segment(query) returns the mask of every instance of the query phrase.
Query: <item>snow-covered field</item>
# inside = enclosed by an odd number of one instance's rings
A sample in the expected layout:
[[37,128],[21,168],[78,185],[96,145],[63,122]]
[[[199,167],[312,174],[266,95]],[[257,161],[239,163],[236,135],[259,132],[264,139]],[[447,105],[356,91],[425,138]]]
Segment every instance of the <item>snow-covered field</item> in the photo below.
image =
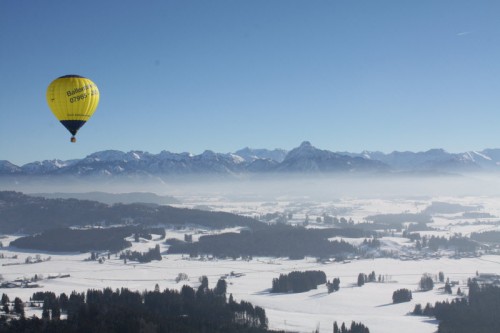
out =
[[[125,263],[113,255],[102,263],[84,260],[90,257],[90,253],[39,253],[41,259],[51,259],[39,263],[25,264],[27,256],[35,257],[37,253],[22,251],[6,246],[15,236],[10,235],[0,239],[4,246],[0,251],[5,256],[0,261],[3,280],[11,281],[21,278],[41,277],[40,288],[16,288],[0,290],[11,298],[19,297],[26,302],[35,291],[43,290],[69,294],[73,290],[83,292],[90,288],[125,287],[135,290],[152,290],[157,283],[161,289],[168,288],[180,289],[184,283],[197,287],[200,276],[207,276],[212,288],[220,277],[227,276],[228,290],[236,300],[245,300],[264,308],[269,319],[269,328],[300,332],[311,332],[317,328],[322,332],[332,332],[333,321],[342,322],[357,321],[367,325],[373,333],[405,332],[410,333],[429,333],[437,331],[437,323],[430,318],[408,315],[417,303],[426,304],[455,297],[457,286],[453,288],[453,296],[445,294],[442,289],[443,283],[437,283],[433,291],[417,292],[419,279],[425,273],[436,275],[441,271],[452,281],[458,281],[461,291],[466,291],[467,279],[478,273],[500,273],[500,256],[485,255],[474,258],[453,259],[444,256],[440,258],[414,261],[383,258],[321,263],[312,258],[301,260],[255,257],[251,260],[211,260],[207,258],[191,259],[184,255],[166,255],[167,245],[158,237],[133,244],[132,250],[145,251],[159,243],[164,260],[143,264],[131,262]],[[408,199],[366,199],[349,198],[326,201],[315,201],[285,197],[274,200],[226,200],[223,196],[183,198],[183,207],[203,207],[213,210],[220,210],[252,216],[260,216],[270,213],[293,213],[289,223],[302,224],[306,216],[312,220],[325,214],[342,217],[351,218],[356,222],[363,222],[366,216],[377,214],[398,213],[418,213],[435,201],[478,206],[480,212],[490,213],[493,217],[480,219],[466,219],[451,213],[434,216],[432,226],[439,230],[428,234],[451,235],[457,232],[467,235],[475,231],[498,230],[496,222],[500,213],[500,199],[493,197],[443,197]],[[274,278],[294,270],[322,270],[327,274],[327,279],[340,278],[340,291],[328,295],[325,284],[315,290],[297,294],[273,294],[269,292]],[[382,246],[396,251],[414,245],[406,239],[395,237],[382,238]],[[392,292],[403,287],[412,290],[414,299],[410,302],[394,305],[392,301]],[[368,274],[373,272],[384,277],[385,283],[368,283],[361,287],[356,286],[358,273]],[[193,233],[193,230],[173,230],[167,229],[167,238],[183,238],[184,233]],[[179,273],[187,273],[189,280],[176,283],[175,279]],[[66,278],[47,279],[48,277],[69,274]],[[345,239],[353,243],[360,242],[354,239]]]
[[[109,287],[116,288],[125,287],[135,290],[152,290],[157,282],[160,288],[178,289],[185,283],[197,287],[199,277],[207,275],[212,288],[220,277],[227,275],[228,291],[237,300],[245,300],[265,308],[272,328],[304,332],[311,332],[319,325],[321,332],[330,332],[333,320],[349,322],[353,320],[362,322],[370,328],[371,332],[402,332],[435,332],[436,324],[427,318],[408,315],[416,303],[424,303],[451,298],[438,288],[443,286],[438,283],[433,291],[425,292],[416,292],[419,279],[424,272],[437,275],[440,270],[452,281],[458,281],[463,291],[468,278],[474,276],[476,271],[500,273],[500,257],[486,256],[480,258],[423,260],[419,261],[403,261],[391,259],[355,260],[348,263],[334,263],[322,264],[311,258],[296,261],[272,258],[255,258],[251,261],[235,260],[191,260],[180,255],[167,255],[163,260],[146,264],[130,263],[124,264],[122,260],[112,258],[101,264],[94,261],[84,261],[89,254],[43,254],[42,259],[50,255],[52,260],[45,262],[2,267],[2,274],[6,281],[24,277],[30,278],[36,274],[44,278],[40,283],[43,288],[3,289],[11,298],[19,297],[27,302],[34,291],[49,290],[58,294],[64,292],[68,294],[73,290],[84,291],[88,289]],[[324,285],[310,292],[295,294],[269,294],[272,279],[294,270],[323,270],[329,279],[340,277],[341,287],[337,293],[328,294]],[[362,272],[368,274],[373,271],[385,277],[386,283],[368,283],[361,287],[356,287],[357,275]],[[401,287],[413,290],[413,300],[408,303],[392,305],[392,293]],[[7,256],[17,254],[19,259],[3,259],[2,263],[23,262],[26,256],[34,254],[5,249],[1,251]],[[179,273],[186,273],[190,280],[176,283],[175,279]],[[70,274],[69,278],[46,279],[60,274]],[[239,277],[231,277],[231,272],[238,273]]]

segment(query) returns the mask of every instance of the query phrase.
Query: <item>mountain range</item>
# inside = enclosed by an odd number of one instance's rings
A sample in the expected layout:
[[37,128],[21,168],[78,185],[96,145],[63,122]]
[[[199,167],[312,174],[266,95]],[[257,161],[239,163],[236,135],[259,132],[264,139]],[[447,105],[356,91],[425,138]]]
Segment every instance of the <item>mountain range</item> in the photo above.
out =
[[213,174],[268,173],[296,173],[363,172],[374,173],[417,172],[456,173],[486,171],[500,171],[500,149],[489,149],[459,153],[449,153],[442,149],[433,149],[423,152],[395,151],[391,153],[373,152],[366,151],[359,153],[329,151],[316,148],[306,140],[300,146],[289,151],[278,149],[273,150],[244,148],[233,153],[218,153],[208,150],[198,155],[187,153],[173,153],[166,151],[156,154],[140,151],[125,152],[114,150],[96,152],[81,159],[67,160],[52,160],[38,161],[19,166],[4,160],[0,160],[0,176],[44,175],[42,176],[59,175],[86,176],[145,175]]

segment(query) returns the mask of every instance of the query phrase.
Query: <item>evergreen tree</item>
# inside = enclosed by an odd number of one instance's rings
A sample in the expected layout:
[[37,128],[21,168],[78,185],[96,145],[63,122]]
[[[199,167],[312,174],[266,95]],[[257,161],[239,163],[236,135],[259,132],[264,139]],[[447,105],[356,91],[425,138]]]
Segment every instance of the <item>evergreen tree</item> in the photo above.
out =
[[186,285],[184,285],[181,289],[181,294],[182,298],[185,303],[189,303],[194,302],[195,298],[195,293],[194,289]]
[[202,276],[201,278],[200,276],[199,282],[201,283],[200,286],[200,287],[205,289],[208,288],[208,282],[209,284],[207,276]]
[[353,333],[369,333],[369,329],[362,324],[361,323],[357,323],[353,321],[351,323],[350,331],[348,332]]
[[24,305],[21,299],[17,297],[16,297],[14,301],[14,312],[18,314],[22,317],[24,317],[25,312],[24,309]]
[[50,320],[49,302],[48,299],[43,302],[42,311],[42,319],[46,320]]
[[392,297],[393,301],[394,304],[398,303],[407,302],[411,301],[412,297],[412,294],[410,290],[406,289],[399,289],[394,292]]
[[365,283],[365,274],[361,273],[358,274],[357,285],[360,287],[364,285]]
[[450,294],[452,294],[452,289],[450,284],[448,283],[450,282],[446,282],[445,285],[444,289],[445,293]]
[[159,260],[163,259],[161,257],[160,247],[158,243],[155,247],[155,248],[153,252],[153,260]]
[[10,300],[7,294],[2,293],[1,302],[2,305],[4,305],[10,302]]
[[206,293],[206,292],[208,289],[208,278],[205,276],[199,277],[200,285],[198,288],[196,293],[197,297],[199,297]]
[[420,282],[419,283],[420,290],[425,291],[433,290],[434,284],[433,280],[431,276],[427,274],[424,274],[421,278]]
[[68,296],[64,293],[63,293],[59,296],[58,300],[60,309],[63,311],[65,311],[67,310],[68,302]]
[[430,303],[427,303],[426,306],[422,312],[423,315],[426,316],[433,316],[434,314],[434,310]]
[[340,279],[338,278],[334,278],[333,281],[333,289],[334,291],[338,291],[340,287]]
[[52,319],[55,320],[59,320],[61,315],[61,310],[58,302],[54,302],[52,305],[51,310]]
[[214,293],[217,295],[225,295],[226,293],[227,287],[227,283],[225,279],[219,279],[214,290]]

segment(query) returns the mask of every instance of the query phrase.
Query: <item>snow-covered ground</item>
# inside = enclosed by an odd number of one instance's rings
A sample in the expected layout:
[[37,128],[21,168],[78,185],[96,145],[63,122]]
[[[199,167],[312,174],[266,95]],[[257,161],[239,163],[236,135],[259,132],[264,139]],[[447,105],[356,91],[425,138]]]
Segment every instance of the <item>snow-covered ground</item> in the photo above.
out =
[[[156,234],[151,241],[143,240],[133,244],[132,250],[145,251],[159,243],[164,260],[143,264],[131,262],[126,263],[113,255],[102,263],[85,260],[90,257],[90,253],[39,253],[41,259],[50,259],[38,263],[24,264],[28,256],[35,257],[37,253],[7,247],[8,243],[19,236],[8,235],[0,239],[4,246],[0,251],[4,258],[0,260],[0,273],[5,281],[11,281],[21,278],[42,277],[39,288],[17,288],[0,290],[12,299],[17,296],[27,302],[34,292],[42,290],[68,294],[74,290],[82,292],[90,288],[123,287],[141,291],[146,289],[151,290],[158,284],[161,289],[170,288],[180,289],[184,283],[197,288],[200,276],[207,276],[212,288],[220,277],[227,276],[228,290],[236,300],[245,300],[264,308],[269,319],[269,328],[300,332],[311,332],[319,327],[321,332],[332,332],[333,321],[349,323],[353,320],[367,325],[372,333],[429,333],[437,331],[437,323],[430,318],[408,315],[417,303],[425,304],[456,297],[457,285],[453,289],[452,297],[442,291],[443,284],[437,283],[433,291],[417,292],[419,279],[425,273],[436,275],[441,271],[452,281],[458,281],[461,291],[467,291],[466,281],[477,273],[500,273],[500,257],[488,255],[475,258],[454,259],[445,257],[414,261],[383,258],[321,263],[312,257],[301,260],[255,257],[251,260],[210,260],[206,258],[191,259],[187,256],[166,254],[167,246]],[[224,197],[211,196],[210,200],[205,197],[184,198],[182,207],[204,207],[209,209],[226,211],[251,216],[260,216],[270,213],[293,213],[290,223],[302,223],[306,216],[312,220],[325,214],[352,219],[356,222],[363,222],[366,216],[377,214],[400,213],[419,213],[434,201],[481,206],[480,211],[496,216],[488,219],[463,219],[452,214],[435,216],[431,225],[439,230],[428,234],[450,235],[459,232],[465,235],[478,231],[499,229],[494,223],[500,214],[500,199],[487,197],[449,197],[406,199],[361,199],[351,198],[320,201],[313,201],[286,197],[274,201],[244,200],[227,201]],[[274,278],[294,270],[323,270],[329,279],[340,278],[340,291],[328,295],[326,285],[320,285],[318,289],[298,294],[273,294],[269,292]],[[397,237],[385,237],[381,240],[383,250],[403,251],[414,246],[409,240]],[[391,303],[394,290],[405,288],[413,290],[413,301],[395,305]],[[358,273],[368,274],[373,271],[384,278],[384,283],[368,283],[361,287],[356,286]],[[167,238],[183,239],[185,233],[194,234],[194,239],[210,231],[190,229],[181,230],[167,230]],[[186,273],[190,280],[175,283],[179,273]],[[47,279],[52,276],[70,274],[67,278]],[[343,238],[351,243],[358,244],[361,240]],[[241,273],[232,276],[230,272]]]
[[[443,286],[438,283],[433,291],[418,293],[418,283],[423,273],[437,274],[441,271],[452,281],[459,281],[462,290],[466,291],[466,280],[478,272],[500,273],[500,257],[492,256],[456,260],[446,258],[416,261],[403,261],[391,259],[355,260],[348,263],[334,263],[322,264],[311,258],[296,261],[272,258],[255,258],[249,261],[237,260],[193,260],[181,255],[166,255],[163,260],[144,264],[130,262],[125,265],[122,260],[113,257],[101,264],[94,261],[84,261],[89,254],[41,254],[42,259],[50,255],[52,260],[34,264],[25,264],[1,267],[4,280],[14,280],[18,278],[30,278],[36,274],[44,278],[38,282],[42,288],[29,288],[2,289],[10,298],[19,297],[26,301],[37,290],[50,290],[58,294],[64,292],[68,294],[74,290],[82,292],[90,289],[110,287],[115,288],[125,287],[135,290],[152,290],[157,282],[160,288],[179,289],[185,283],[197,287],[199,277],[207,275],[212,288],[220,277],[227,275],[228,291],[237,300],[245,300],[265,308],[272,328],[304,332],[311,332],[319,325],[322,332],[330,332],[333,320],[349,322],[353,320],[362,322],[370,328],[371,332],[406,332],[435,332],[436,324],[427,318],[408,315],[416,303],[427,303],[451,298],[438,288]],[[310,292],[295,294],[269,294],[272,279],[294,270],[323,270],[330,280],[336,277],[341,279],[341,288],[337,293],[328,294],[324,285]],[[407,288],[413,291],[413,300],[408,303],[392,305],[392,293],[399,288]],[[361,287],[355,285],[359,273],[373,272],[384,277],[385,283],[368,283]],[[5,249],[1,251],[7,256],[17,254],[19,259],[2,259],[2,263],[22,262],[29,253]],[[190,279],[176,284],[175,279],[179,273],[186,273]],[[46,279],[60,274],[70,274],[69,278]],[[238,273],[239,277],[231,277],[231,272]]]

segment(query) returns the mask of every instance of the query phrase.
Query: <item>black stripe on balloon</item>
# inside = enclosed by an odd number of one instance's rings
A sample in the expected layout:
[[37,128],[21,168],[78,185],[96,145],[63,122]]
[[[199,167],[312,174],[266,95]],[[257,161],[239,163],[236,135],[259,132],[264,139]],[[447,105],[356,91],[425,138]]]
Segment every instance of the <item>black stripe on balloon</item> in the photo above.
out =
[[80,120],[62,120],[64,121],[60,121],[73,136],[76,135],[77,131],[84,125],[86,121]]
[[59,77],[60,78],[85,78],[85,77],[78,75],[70,74],[72,75],[67,75]]

